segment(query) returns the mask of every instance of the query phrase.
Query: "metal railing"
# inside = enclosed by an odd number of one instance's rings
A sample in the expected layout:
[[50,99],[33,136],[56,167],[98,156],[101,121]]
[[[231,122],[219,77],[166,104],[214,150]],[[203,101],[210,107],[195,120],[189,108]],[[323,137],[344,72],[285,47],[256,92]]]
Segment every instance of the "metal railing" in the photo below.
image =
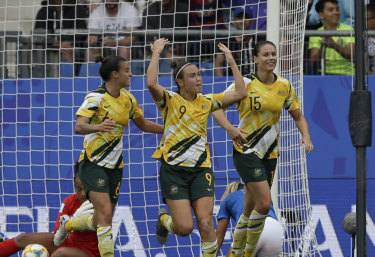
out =
[[[225,40],[226,38],[244,35],[257,35],[257,37],[265,37],[266,31],[260,31],[250,30],[240,31],[232,29],[224,30],[205,30],[189,28],[187,29],[172,29],[120,31],[86,30],[81,29],[73,30],[57,30],[57,34],[50,34],[44,30],[35,30],[32,35],[22,35],[22,33],[17,31],[4,31],[0,32],[0,78],[16,78],[39,77],[58,77],[60,61],[59,58],[59,35],[75,35],[79,34],[94,35],[131,35],[138,36],[140,40],[133,46],[141,48],[144,52],[148,43],[144,39],[149,37],[156,38],[162,36],[188,36],[189,38],[185,44],[192,42],[199,44],[201,36],[213,38],[211,39]],[[332,36],[354,36],[354,31],[329,31],[307,30],[304,36],[319,36],[323,37]],[[306,44],[304,48],[305,54],[305,58],[304,62],[308,67],[308,50]],[[368,36],[375,36],[375,31],[367,31]],[[147,60],[147,53],[144,54],[139,60]],[[308,68],[305,74],[311,74]],[[210,39],[202,39],[205,41]],[[198,60],[201,60],[198,55]]]

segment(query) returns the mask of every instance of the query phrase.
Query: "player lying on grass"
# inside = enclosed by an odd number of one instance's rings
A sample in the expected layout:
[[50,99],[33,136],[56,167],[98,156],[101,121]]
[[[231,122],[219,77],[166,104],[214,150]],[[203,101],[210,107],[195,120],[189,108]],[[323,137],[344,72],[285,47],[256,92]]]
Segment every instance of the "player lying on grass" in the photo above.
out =
[[[40,244],[46,247],[50,255],[54,257],[100,257],[97,238],[95,231],[84,231],[86,232],[73,231],[65,240],[61,246],[57,247],[53,244],[54,233],[24,233],[17,236],[17,237],[0,242],[0,257],[6,257],[16,253],[30,244]],[[95,212],[92,205],[86,198],[86,195],[81,182],[78,176],[78,165],[74,168],[76,168],[74,180],[74,188],[76,193],[69,196],[63,201],[56,221],[55,232],[59,229],[60,224],[59,222],[60,216],[65,215],[71,216],[75,218]]]

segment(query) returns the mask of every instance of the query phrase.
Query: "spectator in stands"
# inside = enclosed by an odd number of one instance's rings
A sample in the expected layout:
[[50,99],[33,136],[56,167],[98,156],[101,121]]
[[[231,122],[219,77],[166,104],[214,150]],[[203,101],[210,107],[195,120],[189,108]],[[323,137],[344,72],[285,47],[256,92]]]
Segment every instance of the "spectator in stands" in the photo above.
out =
[[[146,43],[153,42],[160,37],[166,38],[173,43],[173,55],[185,55],[185,48],[183,44],[176,44],[176,42],[186,42],[187,38],[185,33],[185,36],[177,35],[165,34],[161,32],[166,31],[170,32],[176,29],[182,28],[187,29],[189,23],[188,18],[188,14],[189,8],[187,4],[183,2],[176,4],[177,0],[164,0],[155,2],[148,6],[143,12],[143,28],[147,30],[161,30],[159,36],[146,37]],[[172,49],[168,48],[165,58],[172,58]]]
[[[244,33],[244,31],[249,30],[253,22],[252,16],[252,12],[251,7],[247,6],[245,7],[238,7],[233,10],[233,15],[232,22],[234,26],[234,29],[242,32],[242,34],[237,36],[233,36],[229,38],[229,48],[232,49],[232,53],[235,60],[239,67],[242,74],[247,74],[255,72],[254,67],[253,58],[252,54],[254,42],[254,36]],[[215,69],[215,75],[219,76],[223,76],[223,69]],[[224,61],[222,57],[221,59],[223,62],[218,64],[219,67],[223,67]],[[232,75],[230,69],[228,69],[229,75]]]
[[[215,75],[217,69],[221,70],[224,57],[221,53],[217,54],[215,53],[218,52],[216,47],[219,42],[226,43],[226,37],[208,33],[225,28],[220,8],[220,1],[191,0],[190,1],[190,7],[189,20],[190,28],[200,30],[202,36],[195,36],[189,37],[189,42],[188,51],[189,56],[194,56],[188,61],[193,62],[210,63],[214,61],[215,70]],[[214,60],[212,58],[214,55]]]
[[266,30],[267,10],[267,1],[265,0],[222,0],[221,2],[221,6],[223,11],[224,21],[225,23],[229,22],[230,18],[229,14],[231,9],[233,10],[239,7],[244,7],[249,8],[250,12],[250,16],[254,19],[251,26],[250,27],[251,30]]
[[[352,37],[332,36],[334,37],[327,36],[329,37],[310,37],[308,49],[310,50],[310,66],[315,69],[323,59],[324,63],[320,68],[324,74],[333,74],[350,75],[354,73],[354,66],[352,61],[354,58],[354,38]],[[332,30],[345,31],[354,30],[351,26],[340,23],[339,24],[340,12],[337,0],[319,0],[315,7],[324,25],[317,30]]]
[[[49,34],[55,34],[57,29],[68,29],[72,30],[77,29],[86,29],[86,20],[88,16],[88,9],[83,5],[77,5],[76,0],[43,0],[41,9],[37,13],[35,25],[34,29],[46,31]],[[86,35],[62,35],[60,41],[60,36],[47,38],[47,45],[49,46],[61,48],[61,61],[66,62],[72,62],[77,59],[74,57],[74,53],[78,55],[78,51],[73,51],[74,47],[83,47],[86,41]]]
[[[97,29],[104,32],[99,35],[89,35],[89,61],[94,61],[96,56],[101,54],[102,46],[105,50],[110,49],[117,51],[117,55],[127,59],[130,59],[130,50],[131,46],[136,40],[136,36],[128,36],[118,35],[118,33],[124,30],[134,30],[141,27],[141,20],[139,16],[138,11],[132,4],[125,2],[121,2],[118,0],[101,0],[104,2],[99,6],[90,14],[88,26],[89,29]],[[106,32],[115,32],[112,34],[102,34]],[[105,55],[106,51],[102,54]]]
[[93,12],[100,4],[101,0],[82,0],[85,5],[86,5],[89,10],[89,13]]
[[[348,0],[338,0],[338,4],[340,12],[340,17],[339,22],[350,26],[354,26],[354,2],[356,1]],[[307,26],[311,29],[318,28],[322,26],[322,21],[318,12],[315,7],[317,3],[320,0],[311,0],[311,7],[308,11],[308,15]]]
[[[368,40],[368,51],[369,63],[368,70],[369,74],[374,74],[375,72],[375,38],[371,37],[369,37]],[[370,30],[375,30],[375,3],[371,4],[368,4],[367,7],[367,29]]]

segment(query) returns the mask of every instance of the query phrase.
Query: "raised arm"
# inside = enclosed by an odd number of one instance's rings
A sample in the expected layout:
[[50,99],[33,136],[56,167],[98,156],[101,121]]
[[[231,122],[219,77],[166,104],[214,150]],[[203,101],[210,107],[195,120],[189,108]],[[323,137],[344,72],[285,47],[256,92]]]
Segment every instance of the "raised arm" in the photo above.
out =
[[296,109],[298,110],[290,111],[289,112],[290,114],[294,120],[296,124],[296,125],[300,132],[302,136],[301,141],[300,139],[300,144],[304,144],[305,146],[305,152],[308,153],[312,152],[313,150],[313,145],[310,136],[309,131],[308,124],[303,114],[300,109]]
[[164,49],[165,45],[169,44],[169,40],[162,38],[155,41],[154,44],[151,44],[152,55],[149,66],[148,67],[146,75],[147,83],[147,87],[151,94],[154,101],[158,102],[162,100],[163,98],[164,90],[163,92],[163,87],[157,83],[158,73],[158,64],[160,56],[160,55]]
[[142,116],[136,119],[133,119],[133,121],[139,129],[140,129],[145,132],[163,134],[164,130],[164,128],[163,126],[159,124],[148,120]]
[[232,70],[233,75],[235,82],[235,90],[233,91],[227,92],[224,97],[223,104],[223,108],[225,108],[242,99],[246,97],[247,94],[244,81],[241,73],[234,59],[230,50],[223,44],[219,43],[218,47],[225,55],[227,63],[229,64]]

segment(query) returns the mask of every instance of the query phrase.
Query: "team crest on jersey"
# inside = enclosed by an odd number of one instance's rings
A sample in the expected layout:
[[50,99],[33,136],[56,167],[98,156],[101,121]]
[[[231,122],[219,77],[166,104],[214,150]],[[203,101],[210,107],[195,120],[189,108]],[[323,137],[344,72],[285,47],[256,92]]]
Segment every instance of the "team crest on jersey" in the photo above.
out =
[[259,169],[254,169],[254,173],[253,171],[254,175],[254,177],[258,177],[262,175],[261,170]]
[[105,180],[101,178],[100,177],[97,181],[97,186],[99,187],[101,187],[105,186]]
[[125,103],[126,108],[129,108],[130,106],[131,105],[127,103],[126,105]]
[[208,108],[208,105],[202,105],[202,109],[204,109]]
[[284,91],[280,91],[279,90],[278,95],[282,96],[286,93]]
[[177,194],[179,190],[178,186],[174,185],[173,184],[170,188],[170,193],[173,194]]

